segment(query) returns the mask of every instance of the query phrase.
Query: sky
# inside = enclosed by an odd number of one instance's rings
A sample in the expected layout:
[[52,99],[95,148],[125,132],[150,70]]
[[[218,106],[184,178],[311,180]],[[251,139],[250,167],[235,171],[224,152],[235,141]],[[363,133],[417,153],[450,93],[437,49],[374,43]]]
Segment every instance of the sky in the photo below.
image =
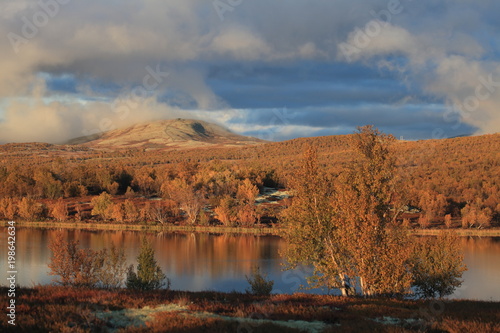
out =
[[33,141],[62,143],[69,139],[153,120],[179,118],[201,119],[223,125],[237,133],[274,141],[303,137],[352,133],[359,126],[372,124],[387,133],[410,140],[438,138],[498,132],[500,127],[500,1],[436,0],[432,1],[392,0],[12,0],[1,0],[0,8],[0,143]]

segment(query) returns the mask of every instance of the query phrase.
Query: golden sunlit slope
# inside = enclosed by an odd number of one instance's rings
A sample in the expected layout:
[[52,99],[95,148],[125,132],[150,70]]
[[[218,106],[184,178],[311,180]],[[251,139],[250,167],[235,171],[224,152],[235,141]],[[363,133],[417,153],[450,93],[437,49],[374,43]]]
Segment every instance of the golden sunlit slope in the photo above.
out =
[[119,129],[106,132],[98,136],[84,137],[71,140],[69,144],[81,144],[96,148],[110,148],[114,149],[127,148],[191,148],[221,146],[225,147],[258,144],[265,142],[256,138],[238,135],[221,126],[203,121],[179,118],[170,120],[162,120],[138,124],[123,129]]

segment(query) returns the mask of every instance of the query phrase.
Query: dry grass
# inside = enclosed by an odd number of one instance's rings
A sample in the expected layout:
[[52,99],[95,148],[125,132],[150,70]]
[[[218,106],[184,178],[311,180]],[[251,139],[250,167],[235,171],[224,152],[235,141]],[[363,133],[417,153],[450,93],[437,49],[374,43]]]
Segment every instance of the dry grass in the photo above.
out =
[[[195,226],[173,225],[154,225],[105,223],[107,222],[97,223],[87,223],[83,222],[79,223],[70,221],[66,222],[32,222],[20,221],[15,223],[19,227],[52,229],[55,228],[71,229],[78,230],[106,230],[149,231],[178,232],[220,233],[229,234],[250,234],[265,235],[272,234],[276,235],[282,232],[280,228],[272,228],[262,225],[256,225],[253,227],[235,227],[213,226]],[[0,227],[7,227],[7,221],[0,221]]]
[[[0,332],[226,332],[292,332],[296,331],[323,332],[500,332],[500,302],[460,301],[441,302],[370,298],[346,298],[337,296],[297,294],[291,295],[273,295],[269,297],[255,296],[239,293],[161,291],[153,292],[133,292],[126,290],[102,290],[78,289],[55,286],[41,286],[29,289],[19,289],[16,300],[17,326],[8,325],[4,318],[0,325]],[[103,313],[111,314],[126,309],[131,309],[130,313],[140,312],[147,306],[153,309],[139,327],[116,328],[111,321],[96,314]],[[0,288],[0,303],[7,304],[7,289]],[[313,327],[323,327],[320,331]]]

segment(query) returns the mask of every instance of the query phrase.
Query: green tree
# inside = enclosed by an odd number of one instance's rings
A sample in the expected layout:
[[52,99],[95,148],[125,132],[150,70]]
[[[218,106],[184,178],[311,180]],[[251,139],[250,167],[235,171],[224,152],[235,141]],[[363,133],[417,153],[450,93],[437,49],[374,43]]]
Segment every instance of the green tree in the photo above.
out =
[[126,287],[130,289],[143,290],[155,290],[166,286],[167,290],[170,286],[170,282],[169,280],[162,271],[155,258],[155,252],[151,244],[146,237],[143,237],[139,255],[137,259],[137,272],[135,272],[133,265],[129,266],[127,273]]
[[251,288],[246,290],[247,293],[260,296],[269,296],[272,291],[274,284],[274,280],[267,280],[267,276],[262,274],[259,267],[254,267],[252,271],[252,275],[250,277],[246,276],[245,277]]

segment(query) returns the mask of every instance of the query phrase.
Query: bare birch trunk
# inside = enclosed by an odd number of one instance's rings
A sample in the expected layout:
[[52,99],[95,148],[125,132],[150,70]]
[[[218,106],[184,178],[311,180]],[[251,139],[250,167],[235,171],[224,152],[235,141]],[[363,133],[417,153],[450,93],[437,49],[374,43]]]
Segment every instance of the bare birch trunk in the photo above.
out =
[[345,274],[340,273],[339,276],[341,283],[341,287],[339,288],[342,294],[342,296],[350,296],[350,293],[351,287]]
[[367,287],[365,281],[363,277],[359,277],[360,281],[361,294],[365,296],[370,296],[371,294],[371,293]]

